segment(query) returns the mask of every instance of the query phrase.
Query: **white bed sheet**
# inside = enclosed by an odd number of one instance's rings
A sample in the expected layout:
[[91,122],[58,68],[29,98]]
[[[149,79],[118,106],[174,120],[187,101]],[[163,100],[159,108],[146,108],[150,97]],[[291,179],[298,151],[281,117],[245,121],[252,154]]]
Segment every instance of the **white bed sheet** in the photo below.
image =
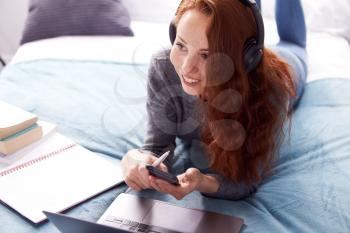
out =
[[[69,36],[43,40],[28,43],[20,47],[11,62],[13,64],[21,62],[43,59],[93,60],[104,61],[139,64],[148,64],[153,53],[160,49],[170,47],[168,32],[168,24],[148,22],[133,21],[131,25],[135,35],[134,37],[109,36]],[[308,82],[324,78],[350,78],[350,45],[344,38],[322,33],[308,32],[308,37],[309,71]],[[270,19],[265,19],[266,35],[266,44],[273,44],[279,41],[276,28],[274,21]]]

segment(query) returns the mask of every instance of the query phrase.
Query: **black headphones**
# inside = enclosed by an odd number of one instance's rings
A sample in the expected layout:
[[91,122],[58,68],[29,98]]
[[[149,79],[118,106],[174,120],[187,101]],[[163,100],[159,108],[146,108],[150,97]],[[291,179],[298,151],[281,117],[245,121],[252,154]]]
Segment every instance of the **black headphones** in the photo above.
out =
[[[263,55],[264,39],[264,26],[262,16],[255,0],[238,0],[243,4],[251,9],[253,13],[257,27],[257,36],[249,38],[244,44],[243,51],[243,59],[246,70],[248,73],[254,70],[258,66],[261,61]],[[176,36],[176,28],[174,20],[170,24],[169,30],[169,34],[171,43],[173,44],[175,40]]]

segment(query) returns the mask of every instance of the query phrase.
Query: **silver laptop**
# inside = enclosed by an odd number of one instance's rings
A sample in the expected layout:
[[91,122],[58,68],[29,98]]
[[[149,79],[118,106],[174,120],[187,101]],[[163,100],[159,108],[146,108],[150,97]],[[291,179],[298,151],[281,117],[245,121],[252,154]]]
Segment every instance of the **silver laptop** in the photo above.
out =
[[[98,224],[92,223],[86,223],[94,225],[95,232],[105,232],[107,227],[109,229],[116,229],[115,233],[122,232],[137,232],[160,233],[173,233],[177,232],[190,233],[224,233],[228,232],[233,233],[239,232],[244,222],[241,218],[234,217],[201,210],[192,209],[176,206],[170,203],[138,197],[134,195],[122,193],[117,197],[98,221]],[[57,227],[63,233],[73,232],[71,231],[64,231],[62,225],[66,224],[65,228],[76,229],[80,227],[67,227],[68,222],[74,225],[74,221],[71,217],[45,212],[48,217]],[[77,224],[84,225],[82,220],[76,219]],[[88,231],[79,231],[75,230],[74,233],[85,233]],[[89,225],[88,229],[94,228]],[[106,228],[98,229],[99,226]],[[63,219],[66,218],[66,223]]]

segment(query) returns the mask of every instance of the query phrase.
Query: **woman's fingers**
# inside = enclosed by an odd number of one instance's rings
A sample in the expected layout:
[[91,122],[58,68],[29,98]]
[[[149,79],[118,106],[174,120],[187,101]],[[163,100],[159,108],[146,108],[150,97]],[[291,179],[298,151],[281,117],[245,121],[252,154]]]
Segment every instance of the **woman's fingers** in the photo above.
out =
[[123,156],[122,163],[122,167],[124,179],[125,181],[128,185],[132,183],[131,187],[135,190],[139,190],[140,191],[144,189],[150,188],[150,184],[148,178],[149,175],[147,169],[145,168],[145,164],[147,164],[151,161],[158,159],[149,153],[145,153],[141,152],[138,150],[130,150]]
[[183,198],[187,193],[185,189],[184,191],[184,188],[180,186],[176,186],[169,183],[160,179],[158,179],[152,176],[149,177],[151,186],[156,190],[160,192],[169,194],[173,196],[177,199],[179,200]]
[[140,181],[143,185],[145,189],[150,187],[149,176],[149,174],[145,166],[144,165],[140,165],[138,169],[138,177]]
[[184,187],[180,185],[181,186],[176,186],[169,183],[160,179],[156,179],[156,183],[162,192],[167,193],[173,196],[178,200],[182,199],[185,196],[189,193],[187,189]]
[[156,178],[152,177],[154,176],[149,176],[149,179],[151,187],[152,187],[159,192],[162,192],[161,188],[159,186],[156,182]]
[[146,182],[145,184],[142,179],[142,176],[139,171],[139,166],[137,165],[132,165],[134,166],[130,166],[126,171],[126,174],[124,175],[124,179],[126,183],[130,186],[132,186],[128,184],[132,184],[137,187],[135,190],[137,189],[141,189],[140,190],[148,188],[149,184],[148,186]]
[[168,183],[164,181],[165,182],[163,183],[159,181],[162,181],[162,180],[155,177],[151,175],[149,177],[150,185],[156,190],[160,192],[167,193],[168,193],[166,187],[164,187],[164,183],[167,184]]
[[132,181],[128,180],[130,181],[125,181],[126,184],[132,189],[139,192],[140,191],[142,190],[142,187],[141,187],[136,183]]
[[179,177],[183,183],[190,187],[192,188],[190,189],[194,189],[197,187],[201,180],[201,173],[198,169],[194,168],[190,168],[186,170],[186,172]]
[[[139,177],[135,176],[129,176],[125,179],[125,183],[129,186],[135,190],[138,189],[136,190],[140,191],[147,188],[141,181]],[[133,188],[134,187],[136,188]]]

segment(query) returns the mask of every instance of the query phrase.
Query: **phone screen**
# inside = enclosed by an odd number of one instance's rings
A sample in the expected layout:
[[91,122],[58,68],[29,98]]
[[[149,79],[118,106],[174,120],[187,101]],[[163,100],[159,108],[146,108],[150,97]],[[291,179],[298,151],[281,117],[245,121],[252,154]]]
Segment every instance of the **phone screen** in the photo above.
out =
[[146,169],[149,171],[150,175],[151,175],[164,180],[174,185],[179,185],[179,182],[176,176],[172,174],[165,172],[151,165],[146,165]]

